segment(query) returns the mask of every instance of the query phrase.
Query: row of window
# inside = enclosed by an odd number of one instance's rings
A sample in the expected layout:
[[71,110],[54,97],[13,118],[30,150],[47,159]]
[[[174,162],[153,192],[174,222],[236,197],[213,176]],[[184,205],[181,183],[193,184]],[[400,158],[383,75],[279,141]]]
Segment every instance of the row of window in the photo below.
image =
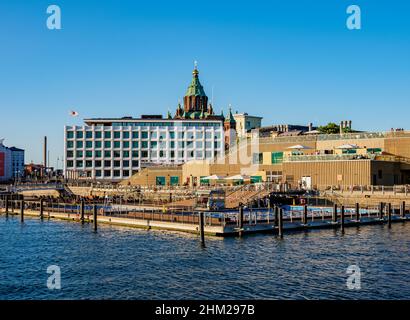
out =
[[[104,135],[104,139],[111,139],[112,137],[115,139],[130,139],[130,137],[133,139],[138,139],[140,136],[139,132],[115,131],[114,132],[108,131],[103,132],[101,131],[97,131],[93,133],[92,131],[67,131],[66,135],[67,139],[74,139],[74,135],[76,139],[84,139],[84,135],[86,139],[102,139]],[[194,132],[180,132],[170,131],[169,134],[169,139],[175,139],[176,136],[179,139],[184,139],[186,135],[187,139],[194,139]],[[155,131],[150,133],[150,139],[157,139],[159,135],[159,139],[167,139],[167,135],[166,132],[162,132],[158,135]],[[149,132],[143,131],[141,134],[141,139],[148,139]],[[204,135],[203,132],[196,132],[196,139],[202,139]],[[205,132],[205,139],[212,139],[212,132]],[[213,134],[215,139],[220,139],[221,135],[220,131]]]
[[77,168],[81,168],[85,166],[87,168],[99,168],[103,167],[107,168],[112,167],[117,167],[130,168],[128,167],[138,168],[139,166],[139,161],[137,160],[131,160],[133,161],[125,160],[113,160],[115,161],[107,160],[102,161],[100,160],[94,160],[96,161],[88,160],[84,161],[80,160],[75,161],[71,160],[67,160],[67,168],[73,168],[75,163]]
[[[101,141],[85,141],[85,143],[82,141],[77,141],[74,145],[74,141],[67,141],[67,149],[73,149],[75,144],[76,149],[84,149],[84,145],[86,149],[100,149],[104,146],[104,149],[109,149],[112,147],[115,149],[121,149],[119,148],[128,149],[130,148],[135,149],[139,149],[140,144],[142,149],[146,149],[149,148],[153,149],[158,147],[163,148],[167,148],[167,143],[163,142],[151,141],[150,143],[147,141],[143,141],[140,143],[137,141],[104,141],[104,143]],[[176,145],[180,148],[192,148],[195,146],[195,148],[202,149],[204,145],[206,149],[212,149],[212,141],[197,141],[194,145],[194,141],[170,141],[168,145],[172,149],[174,149]],[[213,142],[214,148],[218,149],[221,147],[221,143],[217,141]]]
[[[199,151],[190,151],[186,153],[183,151],[173,152],[175,151],[166,152],[162,150],[158,152],[156,151],[147,152],[149,151],[141,151],[141,158],[147,159],[150,155],[150,158],[169,158],[173,159],[177,156],[180,160],[181,159],[185,158],[185,154],[189,158],[204,159],[202,158],[210,159],[218,156],[218,152],[206,151],[207,152]],[[112,156],[115,158],[130,158],[130,154],[132,159],[132,166],[137,168],[138,164],[137,158],[138,160],[139,156],[138,151],[130,153],[127,151],[123,151],[123,153],[114,151]],[[84,160],[78,160],[78,158],[83,158],[84,155],[81,151],[76,153],[77,160],[72,160],[73,156],[71,152],[67,152],[67,168],[73,167],[75,162],[76,167],[84,167]],[[86,167],[93,167],[93,160],[85,160]],[[104,158],[111,158],[112,153],[109,151],[104,152]],[[123,166],[128,168],[129,164],[129,160],[123,160]],[[111,166],[111,160],[103,160],[108,162],[103,165],[107,167]],[[95,168],[101,166],[101,160],[95,160],[98,165],[95,164]],[[86,158],[92,158],[92,153],[85,153]],[[96,151],[95,158],[102,158],[100,154]],[[117,166],[120,166],[119,161]],[[113,161],[116,163],[117,159]]]

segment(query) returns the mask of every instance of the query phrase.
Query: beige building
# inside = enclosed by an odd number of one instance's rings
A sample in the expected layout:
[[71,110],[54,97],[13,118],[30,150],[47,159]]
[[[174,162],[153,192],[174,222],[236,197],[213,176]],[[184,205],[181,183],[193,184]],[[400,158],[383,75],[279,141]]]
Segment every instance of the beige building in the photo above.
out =
[[248,131],[261,127],[262,120],[263,118],[261,117],[248,115],[247,113],[237,113],[233,115],[233,116],[236,122],[236,131],[238,138],[246,137]]

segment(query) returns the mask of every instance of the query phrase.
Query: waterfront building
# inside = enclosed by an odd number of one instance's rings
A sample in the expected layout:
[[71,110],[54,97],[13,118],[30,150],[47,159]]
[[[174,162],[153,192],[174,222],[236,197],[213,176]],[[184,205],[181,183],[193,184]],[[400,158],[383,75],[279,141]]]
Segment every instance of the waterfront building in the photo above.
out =
[[[184,97],[184,107],[178,104],[174,117],[169,111],[165,118],[161,115],[144,115],[139,118],[128,117],[118,118],[99,118],[85,119],[85,126],[65,126],[65,176],[69,179],[85,178],[90,179],[121,180],[129,177],[139,172],[144,167],[163,165],[180,165],[191,160],[201,160],[212,159],[224,153],[224,116],[215,114],[212,105],[208,103],[208,99],[198,77],[199,71],[195,66],[192,80]],[[180,181],[173,180],[173,184],[180,184]],[[159,184],[166,183],[161,180]]]
[[2,182],[9,181],[15,178],[22,177],[24,174],[24,150],[14,147],[6,147],[3,143],[4,139],[0,139],[0,181]]
[[235,125],[236,131],[238,138],[241,138],[246,137],[249,132],[254,129],[260,128],[262,124],[262,117],[249,115],[248,113],[234,113],[233,117],[235,121]]

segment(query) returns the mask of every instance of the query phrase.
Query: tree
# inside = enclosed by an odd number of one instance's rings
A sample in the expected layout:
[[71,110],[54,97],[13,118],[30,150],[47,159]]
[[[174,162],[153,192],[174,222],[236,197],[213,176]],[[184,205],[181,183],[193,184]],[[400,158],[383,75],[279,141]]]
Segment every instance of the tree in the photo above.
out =
[[[327,125],[318,127],[318,131],[321,133],[326,134],[336,134],[340,133],[340,126],[335,123],[329,122]],[[351,128],[347,127],[346,127],[344,128],[343,129],[343,133],[347,133],[352,132]]]

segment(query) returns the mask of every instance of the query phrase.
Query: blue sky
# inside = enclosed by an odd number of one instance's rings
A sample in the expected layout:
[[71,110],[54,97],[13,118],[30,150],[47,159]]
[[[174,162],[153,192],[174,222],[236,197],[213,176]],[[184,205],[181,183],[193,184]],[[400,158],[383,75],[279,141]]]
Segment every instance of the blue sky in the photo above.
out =
[[[174,110],[189,84],[194,60],[198,60],[201,81],[209,98],[214,87],[214,107],[218,113],[232,104],[233,110],[263,116],[264,125],[276,123],[306,124],[311,121],[315,124],[324,124],[330,121],[353,120],[354,128],[366,130],[388,130],[392,127],[409,129],[410,101],[410,2],[401,0],[367,1],[322,0],[312,1],[255,0],[251,1],[179,1],[49,0],[1,0],[0,5],[0,138],[6,138],[5,144],[26,148],[26,161],[41,162],[42,136],[48,135],[52,166],[63,153],[63,125],[82,124],[82,118],[136,116],[146,113],[166,113],[168,109]],[[360,5],[362,12],[362,30],[351,31],[346,28],[346,7],[352,4]],[[46,28],[47,7],[52,4],[60,5],[62,12],[62,30],[51,31]],[[81,118],[74,120],[68,116],[69,110],[78,110]]]

